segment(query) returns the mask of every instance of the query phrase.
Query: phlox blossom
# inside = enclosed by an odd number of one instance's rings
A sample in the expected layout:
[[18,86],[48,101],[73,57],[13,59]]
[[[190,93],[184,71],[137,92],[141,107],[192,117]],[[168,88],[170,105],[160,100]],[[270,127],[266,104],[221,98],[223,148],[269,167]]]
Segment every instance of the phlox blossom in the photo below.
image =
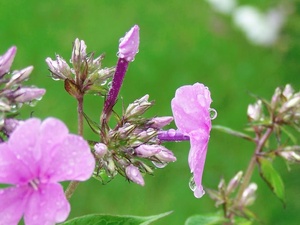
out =
[[64,194],[63,187],[58,183],[67,180],[75,180],[82,181],[87,179],[92,175],[95,164],[95,161],[88,144],[83,138],[77,135],[69,134],[67,127],[60,120],[53,118],[49,118],[43,121],[35,118],[31,118],[18,125],[9,137],[8,141],[0,144],[0,182],[9,186],[0,190],[0,225],[16,225],[23,215],[25,225],[50,225],[62,222],[67,218],[70,211],[70,206]]
[[202,84],[196,83],[197,84],[183,86],[176,90],[175,96],[172,100],[171,104],[175,123],[179,131],[185,135],[189,136],[191,146],[188,160],[195,184],[194,193],[195,197],[199,198],[203,196],[204,192],[202,185],[202,178],[203,170],[205,162],[208,143],[210,135],[211,126],[210,109],[210,105],[212,101],[210,95],[209,89]]

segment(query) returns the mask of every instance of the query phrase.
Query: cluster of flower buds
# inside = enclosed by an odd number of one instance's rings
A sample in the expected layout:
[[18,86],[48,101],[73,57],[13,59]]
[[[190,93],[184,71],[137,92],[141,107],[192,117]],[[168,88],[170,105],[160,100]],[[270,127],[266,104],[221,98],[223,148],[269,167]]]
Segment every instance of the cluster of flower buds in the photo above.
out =
[[10,117],[12,117],[16,114],[18,109],[22,106],[23,103],[28,103],[33,106],[37,100],[40,100],[45,93],[44,89],[37,88],[33,86],[23,86],[23,82],[27,80],[29,76],[33,69],[33,65],[20,70],[16,70],[10,73],[10,69],[14,59],[17,50],[15,46],[13,46],[3,55],[0,56],[0,127],[2,132],[7,136],[12,130],[12,128],[16,126],[11,126],[12,120],[6,122],[5,120]]
[[300,92],[295,92],[291,85],[287,84],[284,89],[278,88],[276,89],[274,94],[272,98],[271,105],[272,109],[277,113],[275,113],[275,117],[274,119],[277,124],[288,124],[293,125],[297,127],[299,127],[300,113]]
[[100,55],[99,57],[95,58],[94,52],[87,54],[86,51],[87,46],[84,41],[77,38],[74,42],[73,46],[72,55],[70,61],[72,65],[72,69],[68,64],[60,55],[56,55],[56,60],[53,60],[49,57],[46,59],[51,75],[54,80],[63,80],[65,83],[65,88],[68,93],[77,99],[86,93],[90,93],[102,95],[106,95],[109,87],[107,87],[109,84],[108,80],[113,76],[115,69],[113,68],[102,68],[102,61],[104,58],[104,54]]
[[176,161],[176,158],[171,151],[161,145],[161,141],[158,137],[158,132],[165,126],[172,122],[173,118],[171,117],[156,117],[149,119],[142,117],[145,111],[151,107],[154,103],[148,101],[148,94],[130,104],[125,111],[124,115],[115,128],[108,131],[107,135],[103,137],[103,143],[96,143],[94,146],[94,152],[97,163],[94,176],[104,183],[108,182],[118,173],[125,177],[129,180],[143,186],[144,184],[144,180],[142,174],[152,174],[154,168],[163,168],[170,162]]
[[299,145],[295,145],[293,146],[287,146],[281,149],[279,148],[276,152],[278,155],[289,162],[294,163],[300,163],[300,147]]

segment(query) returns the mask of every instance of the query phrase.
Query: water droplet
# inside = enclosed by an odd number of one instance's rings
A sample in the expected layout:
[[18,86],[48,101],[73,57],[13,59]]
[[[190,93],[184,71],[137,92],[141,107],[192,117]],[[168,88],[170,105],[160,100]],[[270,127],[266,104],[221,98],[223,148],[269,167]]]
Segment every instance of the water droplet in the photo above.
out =
[[196,187],[195,180],[194,182],[194,177],[191,177],[190,181],[189,182],[189,188],[193,191],[195,191]]
[[168,129],[168,134],[170,137],[174,137],[176,134],[176,130],[174,129],[170,129],[169,131]]
[[53,76],[51,76],[54,81],[57,81],[61,79],[57,77],[56,77],[52,75]]
[[211,120],[214,120],[217,116],[217,112],[214,108],[210,108],[209,111]]
[[105,85],[107,82],[107,80],[104,80],[101,84],[101,86]]
[[110,81],[109,83],[108,81],[107,87],[110,89],[112,85],[112,81]]
[[167,166],[167,163],[165,162],[160,162],[152,161],[153,165],[158,168],[163,168]]

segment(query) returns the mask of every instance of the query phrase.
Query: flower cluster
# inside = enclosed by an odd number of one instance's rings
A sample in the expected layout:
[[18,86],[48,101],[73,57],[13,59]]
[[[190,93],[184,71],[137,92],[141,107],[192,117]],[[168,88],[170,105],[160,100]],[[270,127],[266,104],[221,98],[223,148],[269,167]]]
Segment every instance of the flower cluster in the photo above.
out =
[[174,162],[176,159],[172,152],[160,144],[161,140],[157,137],[159,132],[164,126],[169,124],[174,119],[171,117],[162,117],[146,118],[142,117],[143,113],[151,107],[154,103],[148,101],[148,94],[132,103],[126,109],[124,114],[116,126],[117,127],[107,129],[107,133],[102,133],[102,139],[103,143],[96,143],[94,147],[95,156],[97,160],[96,169],[94,175],[104,183],[108,182],[118,173],[126,177],[130,180],[140,185],[144,185],[142,174],[153,174],[153,165],[157,168],[161,168],[165,166],[170,162]]
[[7,118],[14,117],[17,112],[17,110],[21,107],[23,103],[28,103],[33,106],[35,101],[40,100],[45,93],[44,89],[33,87],[35,86],[24,86],[23,82],[27,80],[33,69],[33,65],[20,70],[16,70],[10,73],[10,69],[14,59],[17,49],[14,45],[3,55],[0,56],[0,127],[2,139],[9,135],[12,130],[18,122],[12,119]]
[[56,60],[53,60],[49,57],[46,59],[51,75],[54,80],[63,80],[65,83],[65,88],[67,92],[71,95],[76,98],[80,98],[86,93],[90,93],[104,95],[108,92],[108,80],[112,77],[114,72],[114,68],[102,68],[102,61],[104,58],[104,53],[96,58],[94,52],[87,54],[86,49],[87,47],[84,41],[77,38],[74,41],[72,53],[70,61],[73,67],[71,68],[68,64],[60,55],[56,55]]

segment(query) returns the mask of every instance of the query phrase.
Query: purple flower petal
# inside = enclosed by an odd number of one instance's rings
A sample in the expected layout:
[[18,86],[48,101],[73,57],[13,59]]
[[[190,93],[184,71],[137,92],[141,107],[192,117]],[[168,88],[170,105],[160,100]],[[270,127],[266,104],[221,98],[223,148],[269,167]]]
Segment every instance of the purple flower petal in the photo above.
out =
[[67,219],[70,211],[70,206],[64,194],[63,187],[59,184],[52,183],[48,184],[43,184],[39,185],[39,191],[35,191],[31,193],[31,194],[24,213],[24,220],[26,225],[54,224],[61,222]]
[[11,225],[16,225],[21,218],[23,213],[26,206],[25,204],[28,198],[29,188],[25,189],[27,188],[10,187],[5,189],[0,190],[0,224]]
[[183,86],[177,89],[175,96],[171,102],[174,119],[176,126],[183,132],[188,133],[194,130],[204,127],[209,128],[211,124],[210,114],[208,109],[209,109],[211,102],[210,93],[207,87],[199,83],[197,83],[192,86],[190,85]]
[[193,174],[193,178],[196,186],[194,190],[195,197],[200,198],[204,193],[202,185],[202,177],[205,161],[210,132],[211,128],[210,107],[211,102],[212,102],[208,88],[202,84],[196,83],[197,84],[184,86],[177,89],[175,96],[173,99],[171,104],[175,123],[179,131],[186,135],[190,137],[191,148],[189,154],[189,164],[191,171]]
[[52,154],[52,159],[47,169],[52,182],[58,182],[68,180],[76,180],[81,181],[86,180],[92,175],[95,165],[95,160],[86,141],[82,138],[76,135],[69,134],[67,138],[65,139],[63,143],[59,144],[55,149],[55,153]]

